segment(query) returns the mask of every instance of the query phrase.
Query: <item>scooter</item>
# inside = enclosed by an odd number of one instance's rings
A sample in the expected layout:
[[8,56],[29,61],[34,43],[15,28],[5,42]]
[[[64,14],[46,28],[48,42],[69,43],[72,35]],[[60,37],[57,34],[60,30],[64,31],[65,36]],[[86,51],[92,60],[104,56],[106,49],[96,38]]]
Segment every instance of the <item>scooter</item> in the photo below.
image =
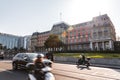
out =
[[82,67],[85,66],[88,68],[89,68],[90,64],[90,58],[86,58],[86,60],[84,61],[81,59],[80,59],[76,62],[77,68],[81,67],[82,65]]
[[[55,80],[55,78],[51,71],[53,69],[51,67],[47,66],[45,67],[40,70],[38,68],[38,71],[42,72],[43,74],[44,72],[44,78],[42,79],[45,80]],[[37,79],[36,78],[34,74],[34,70],[33,67],[34,69],[34,64],[33,63],[29,63],[25,66],[28,68],[28,80],[39,80]],[[43,77],[43,76],[39,75],[41,77]],[[41,79],[40,78],[40,80],[41,80]]]

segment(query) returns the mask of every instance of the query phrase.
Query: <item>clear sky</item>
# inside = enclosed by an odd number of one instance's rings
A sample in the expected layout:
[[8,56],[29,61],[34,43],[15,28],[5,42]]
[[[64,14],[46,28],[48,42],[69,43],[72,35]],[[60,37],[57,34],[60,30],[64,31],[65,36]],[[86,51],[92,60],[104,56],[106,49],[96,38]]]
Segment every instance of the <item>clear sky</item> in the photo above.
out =
[[[51,30],[52,26],[57,23],[61,21],[61,20],[71,25],[74,24],[80,23],[92,20],[93,17],[98,16],[100,15],[98,14],[108,14],[108,15],[112,21],[115,27],[116,32],[120,37],[120,0],[0,0],[0,32],[10,34],[21,36],[30,35],[34,32],[39,31],[37,32],[42,32],[46,31]],[[60,14],[61,12],[61,16],[60,18]]]

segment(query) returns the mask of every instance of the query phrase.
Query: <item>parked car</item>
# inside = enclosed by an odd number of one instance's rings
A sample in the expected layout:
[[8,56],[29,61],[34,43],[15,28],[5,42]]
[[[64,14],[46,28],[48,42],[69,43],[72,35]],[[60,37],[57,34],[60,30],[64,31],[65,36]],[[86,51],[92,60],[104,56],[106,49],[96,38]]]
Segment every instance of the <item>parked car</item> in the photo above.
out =
[[[37,57],[38,53],[20,53],[16,54],[13,58],[12,62],[12,66],[13,70],[22,69],[26,69],[26,64],[29,63],[33,63],[34,61]],[[52,61],[48,60],[49,59],[44,59],[44,63],[47,65],[51,66],[52,65]]]

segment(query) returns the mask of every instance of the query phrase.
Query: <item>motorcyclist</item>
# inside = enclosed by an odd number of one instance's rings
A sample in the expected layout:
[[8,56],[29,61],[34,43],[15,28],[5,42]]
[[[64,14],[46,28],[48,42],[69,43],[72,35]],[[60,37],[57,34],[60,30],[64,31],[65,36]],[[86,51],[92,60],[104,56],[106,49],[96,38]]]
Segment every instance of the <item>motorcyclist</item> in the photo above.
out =
[[89,57],[85,58],[87,57],[83,54],[81,54],[79,59],[78,60],[77,64],[76,62],[78,69],[79,67],[79,65],[85,65],[88,69],[90,65],[90,64],[89,60],[90,62],[90,58]]
[[34,63],[35,65],[35,73],[34,74],[37,79],[38,80],[44,80],[44,73],[41,71],[40,70],[45,67],[45,65],[43,61],[44,57],[44,55],[43,54],[39,54],[38,53],[37,58]]
[[82,64],[85,64],[86,58],[84,54],[80,55],[82,56]]
[[78,60],[78,64],[85,64],[86,58],[84,54],[82,54],[78,57],[80,57]]

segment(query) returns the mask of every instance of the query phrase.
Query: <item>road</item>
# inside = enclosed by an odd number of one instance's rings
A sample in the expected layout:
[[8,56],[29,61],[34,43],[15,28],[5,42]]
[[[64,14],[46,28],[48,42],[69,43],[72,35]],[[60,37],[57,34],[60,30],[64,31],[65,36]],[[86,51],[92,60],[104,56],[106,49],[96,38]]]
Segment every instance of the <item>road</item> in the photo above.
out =
[[[106,68],[94,67],[90,67],[90,69],[84,68],[77,68],[76,65],[66,64],[57,63],[53,63],[53,71],[52,71],[55,76],[56,80],[120,80],[120,69],[114,69]],[[13,71],[12,68],[11,61],[5,60],[2,61],[1,59],[0,64],[0,80],[27,80],[27,72],[25,70],[21,70]]]

